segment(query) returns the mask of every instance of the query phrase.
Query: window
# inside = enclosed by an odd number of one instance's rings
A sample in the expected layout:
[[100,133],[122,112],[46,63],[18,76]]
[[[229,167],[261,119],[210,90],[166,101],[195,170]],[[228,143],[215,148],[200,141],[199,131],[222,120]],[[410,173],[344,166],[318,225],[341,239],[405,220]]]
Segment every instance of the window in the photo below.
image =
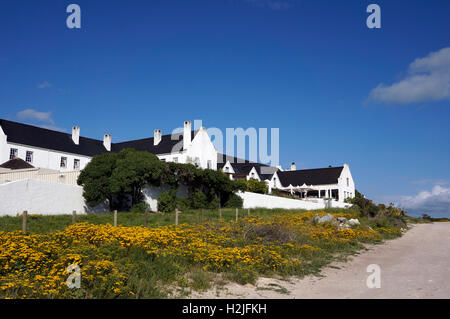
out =
[[208,169],[212,169],[212,162],[213,161],[209,160],[207,162],[207,167]]
[[33,162],[33,152],[31,151],[26,151],[26,162],[31,163]]
[[80,168],[80,159],[74,159],[74,170],[79,170]]
[[178,157],[174,157],[173,160],[174,163],[178,163]]
[[347,180],[347,187],[349,187],[349,178],[345,179]]
[[161,161],[166,162],[166,159],[165,158],[161,158]]
[[62,168],[66,168],[67,166],[67,157],[61,157],[60,167]]
[[10,160],[14,159],[14,158],[18,157],[18,149],[12,148],[10,150]]

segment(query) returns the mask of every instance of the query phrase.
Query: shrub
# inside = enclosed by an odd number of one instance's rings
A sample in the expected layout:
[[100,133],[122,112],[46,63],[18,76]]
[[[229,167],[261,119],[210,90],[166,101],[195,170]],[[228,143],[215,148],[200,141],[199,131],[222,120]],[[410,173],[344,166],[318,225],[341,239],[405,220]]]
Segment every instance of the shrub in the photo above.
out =
[[242,208],[243,204],[243,199],[239,196],[236,194],[232,194],[228,199],[225,204],[224,207],[231,208]]
[[263,194],[267,193],[268,189],[268,188],[267,184],[263,181],[259,181],[255,179],[250,179],[245,182],[246,184],[246,190],[250,192],[259,193]]
[[201,208],[205,208],[208,206],[208,202],[207,197],[203,192],[199,191],[194,191],[196,192],[192,192],[189,198],[190,206],[190,208],[196,209]]
[[176,202],[176,207],[180,210],[186,210],[190,208],[190,203],[188,198],[184,197],[176,197],[175,204]]
[[131,207],[130,212],[136,213],[140,213],[144,212],[149,209],[149,205],[148,204],[144,202],[141,202],[136,204]]
[[171,190],[164,192],[160,193],[159,197],[158,198],[158,211],[169,213],[174,211],[176,207],[176,189],[171,189]]
[[219,207],[219,198],[216,197],[210,201],[208,205],[208,208],[211,209],[218,209]]

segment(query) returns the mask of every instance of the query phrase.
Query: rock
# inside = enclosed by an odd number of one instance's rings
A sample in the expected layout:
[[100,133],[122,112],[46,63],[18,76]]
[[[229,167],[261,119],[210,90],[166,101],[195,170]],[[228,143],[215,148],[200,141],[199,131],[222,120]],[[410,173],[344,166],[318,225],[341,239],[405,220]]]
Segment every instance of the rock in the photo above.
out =
[[314,223],[318,223],[320,218],[318,214],[315,214],[313,218],[312,219]]
[[318,220],[319,223],[332,223],[336,221],[335,217],[331,216],[333,215],[328,214],[327,215],[320,217]]
[[342,224],[343,223],[347,223],[347,219],[344,217],[337,217],[337,220]]
[[358,219],[350,219],[348,222],[350,226],[355,226],[360,225],[360,223]]
[[337,226],[339,227],[336,228],[341,229],[347,229],[351,228],[350,224],[346,223],[343,223]]

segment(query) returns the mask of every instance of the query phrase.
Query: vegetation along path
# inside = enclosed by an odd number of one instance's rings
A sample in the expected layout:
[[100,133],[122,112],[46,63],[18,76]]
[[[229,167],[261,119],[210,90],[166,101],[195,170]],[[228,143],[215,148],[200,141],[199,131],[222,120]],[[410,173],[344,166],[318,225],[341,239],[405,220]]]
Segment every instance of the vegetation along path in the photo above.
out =
[[[194,294],[198,297],[209,298],[338,298],[450,298],[450,292],[449,278],[450,274],[450,221],[430,224],[416,224],[400,238],[388,241],[380,245],[369,245],[368,249],[346,262],[333,263],[321,272],[322,277],[308,276],[302,279],[292,279],[287,281],[270,278],[260,278],[255,286],[248,284],[244,286],[232,283],[224,287],[219,291],[211,290],[201,294]],[[381,288],[368,288],[366,282],[371,273],[367,272],[367,265],[376,264],[380,266],[381,274]]]

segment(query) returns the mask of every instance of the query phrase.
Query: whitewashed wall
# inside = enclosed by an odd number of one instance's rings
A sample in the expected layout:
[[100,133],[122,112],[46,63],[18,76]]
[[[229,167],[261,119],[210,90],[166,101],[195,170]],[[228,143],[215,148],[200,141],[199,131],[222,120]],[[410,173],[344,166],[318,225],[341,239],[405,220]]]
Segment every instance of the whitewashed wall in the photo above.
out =
[[310,210],[330,208],[346,208],[352,205],[335,201],[325,201],[321,199],[317,199],[313,201],[309,200],[300,200],[268,195],[249,192],[243,192],[237,194],[243,199],[243,208],[271,208],[294,209],[305,209]]
[[108,211],[107,206],[101,205],[94,208],[89,208],[86,204],[82,196],[82,187],[78,186],[63,184],[31,179],[26,179],[0,185],[0,216],[5,215],[15,215],[26,210],[30,214],[54,215],[65,214],[72,214],[73,210],[76,210],[78,214],[82,214],[90,212],[99,213]]
[[198,157],[200,163],[200,167],[207,168],[208,161],[212,162],[211,163],[211,169],[217,170],[217,151],[214,146],[207,132],[206,128],[201,127],[195,136],[188,148],[186,152],[186,156],[192,158]]
[[[91,157],[76,154],[72,154],[63,152],[50,150],[41,148],[13,143],[8,143],[4,145],[0,155],[0,162],[3,163],[9,160],[10,153],[10,149],[13,148],[18,149],[18,157],[24,160],[26,159],[26,151],[33,151],[33,160],[30,164],[35,167],[44,168],[62,171],[74,171],[74,160],[79,158],[80,162],[80,169],[83,169],[91,159]],[[67,157],[67,168],[62,168],[60,167],[61,157]]]
[[[157,203],[159,196],[162,192],[168,191],[171,188],[167,185],[163,185],[162,187],[148,186],[143,189],[144,201],[145,202],[149,205],[151,211],[156,212],[157,210]],[[177,197],[187,197],[188,195],[188,190],[186,186],[182,185],[179,186],[177,193]]]

